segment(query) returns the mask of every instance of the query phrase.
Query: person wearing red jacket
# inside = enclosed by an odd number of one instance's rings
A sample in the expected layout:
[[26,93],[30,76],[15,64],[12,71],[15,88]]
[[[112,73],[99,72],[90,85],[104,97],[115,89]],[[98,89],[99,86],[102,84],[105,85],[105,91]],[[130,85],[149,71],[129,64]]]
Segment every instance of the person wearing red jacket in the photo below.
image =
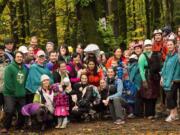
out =
[[98,87],[99,86],[99,82],[102,77],[102,73],[103,74],[101,70],[98,70],[97,62],[95,60],[91,59],[88,61],[87,68],[87,75],[89,84],[93,85]]
[[154,30],[153,35],[154,43],[153,41],[152,50],[154,52],[160,52],[162,57],[162,61],[165,61],[166,56],[168,51],[166,45],[164,43],[162,35],[162,30],[158,29],[156,30]]

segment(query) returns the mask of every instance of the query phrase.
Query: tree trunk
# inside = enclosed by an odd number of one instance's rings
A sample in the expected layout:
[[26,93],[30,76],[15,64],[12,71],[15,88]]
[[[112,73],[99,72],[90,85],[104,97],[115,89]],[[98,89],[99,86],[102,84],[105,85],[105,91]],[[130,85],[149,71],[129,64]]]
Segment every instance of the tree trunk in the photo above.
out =
[[83,27],[78,29],[82,29],[83,37],[81,37],[81,42],[82,40],[85,44],[94,43],[95,43],[99,45],[103,45],[101,44],[103,43],[101,38],[98,32],[97,31],[97,21],[99,21],[95,19],[94,12],[95,8],[94,10],[95,5],[94,7],[95,2],[91,3],[88,7],[81,7],[79,4],[77,7],[78,15],[77,17],[80,24],[79,26]]
[[55,45],[58,45],[57,35],[56,22],[56,13],[55,4],[55,0],[50,0],[48,3],[47,9],[49,10],[47,10],[48,14],[47,12],[48,16],[48,26],[49,34],[48,39],[55,43]]
[[30,19],[29,12],[29,5],[28,0],[26,0],[24,1],[25,5],[25,25],[26,23],[25,27],[26,31],[25,29],[26,33],[27,34],[25,35],[30,36],[30,32],[29,23]]
[[146,28],[147,34],[147,38],[150,38],[150,33],[151,29],[150,24],[150,8],[149,10],[150,6],[149,8],[150,3],[149,0],[145,0],[145,5],[146,19]]
[[19,43],[20,43],[24,44],[25,42],[26,33],[25,30],[25,22],[24,13],[24,9],[23,4],[24,6],[24,1],[23,0],[19,0],[18,4],[17,8],[18,6],[18,18],[19,22],[18,20],[19,24],[18,27],[19,25]]
[[11,34],[15,42],[15,48],[16,46],[16,45],[18,42],[19,41],[18,36],[18,20],[16,14],[16,3],[15,3],[11,1],[8,3],[9,11],[10,9],[10,14],[11,22],[10,20],[11,28]]
[[119,28],[120,34],[123,40],[126,40],[127,36],[127,28],[126,13],[126,0],[119,0],[119,11],[120,9],[119,14],[119,19],[120,17],[119,21],[119,25],[120,23]]

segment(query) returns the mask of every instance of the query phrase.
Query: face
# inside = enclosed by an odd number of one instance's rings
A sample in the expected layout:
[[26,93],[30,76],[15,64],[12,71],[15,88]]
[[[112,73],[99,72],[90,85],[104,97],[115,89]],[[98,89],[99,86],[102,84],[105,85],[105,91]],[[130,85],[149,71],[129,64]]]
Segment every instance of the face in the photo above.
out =
[[117,59],[121,58],[122,52],[120,48],[118,49],[114,52],[114,54]]
[[130,53],[127,49],[124,53],[124,57],[127,59],[129,59]]
[[83,50],[79,44],[76,49],[76,52],[80,54],[84,53],[83,52]]
[[79,62],[80,64],[80,56],[78,54],[77,57],[73,58],[73,62],[76,66]]
[[136,47],[135,46],[134,51],[137,55],[140,55],[142,52],[142,48],[140,47]]
[[29,47],[28,50],[28,55],[34,57],[34,51],[33,47]]
[[180,36],[180,26],[178,29],[178,36]]
[[92,61],[91,60],[88,64],[88,68],[91,70],[94,70],[95,66],[95,63]]
[[0,49],[0,57],[3,57],[4,55],[4,50]]
[[37,57],[37,63],[41,65],[44,64],[45,60],[46,60],[45,56],[41,56]]
[[86,75],[82,75],[81,78],[81,83],[83,84],[87,84],[88,83],[88,79]]
[[17,53],[15,56],[15,59],[16,63],[21,64],[23,63],[23,55],[21,53]]
[[148,45],[144,47],[144,51],[147,52],[151,52],[152,50],[152,45]]
[[154,35],[154,40],[158,42],[162,40],[162,35],[159,33]]
[[54,50],[54,49],[53,45],[52,45],[48,43],[47,45],[46,43],[46,49],[48,53]]
[[33,46],[31,47],[36,48],[38,44],[38,39],[36,37],[32,37],[30,42],[30,46]]
[[49,60],[53,63],[55,63],[57,60],[58,59],[57,54],[56,52],[52,53],[51,53],[49,57]]
[[48,79],[46,79],[42,81],[42,87],[49,87],[50,83],[50,80]]
[[104,80],[100,80],[100,88],[102,89],[106,88],[106,81]]
[[113,69],[111,68],[110,67],[107,71],[107,74],[108,78],[113,78],[115,75],[115,73]]
[[13,43],[9,43],[5,45],[5,48],[10,51],[12,51],[14,46],[14,44]]
[[175,50],[175,43],[174,45],[173,41],[168,41],[167,44],[168,51],[172,52],[173,51]]
[[61,63],[59,69],[61,73],[66,73],[67,69],[66,71],[66,64],[65,63]]
[[102,63],[106,63],[107,60],[105,55],[101,55],[101,61]]
[[66,53],[66,48],[62,47],[60,47],[60,53],[63,57]]

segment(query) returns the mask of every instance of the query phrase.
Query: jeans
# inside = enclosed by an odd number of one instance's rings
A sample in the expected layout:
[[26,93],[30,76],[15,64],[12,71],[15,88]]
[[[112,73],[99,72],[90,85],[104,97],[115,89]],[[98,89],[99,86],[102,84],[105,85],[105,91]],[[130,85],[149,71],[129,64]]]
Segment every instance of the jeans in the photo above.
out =
[[21,113],[21,108],[25,105],[26,101],[24,97],[20,98],[18,98],[10,96],[4,96],[4,106],[5,116],[3,124],[4,128],[9,129],[11,126],[13,116],[16,110],[18,114],[18,119],[16,124],[18,128],[19,127],[20,127],[24,125],[25,118],[24,117]]

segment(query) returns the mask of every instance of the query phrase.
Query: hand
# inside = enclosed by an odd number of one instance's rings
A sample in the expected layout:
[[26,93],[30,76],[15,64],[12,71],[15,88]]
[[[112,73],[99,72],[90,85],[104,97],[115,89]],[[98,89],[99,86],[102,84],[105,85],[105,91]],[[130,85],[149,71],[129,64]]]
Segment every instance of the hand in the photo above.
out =
[[147,81],[143,81],[143,87],[147,89],[148,89],[148,85]]
[[74,110],[78,110],[78,106],[75,106],[71,109]]
[[160,85],[163,86],[163,78],[161,77],[160,81]]

